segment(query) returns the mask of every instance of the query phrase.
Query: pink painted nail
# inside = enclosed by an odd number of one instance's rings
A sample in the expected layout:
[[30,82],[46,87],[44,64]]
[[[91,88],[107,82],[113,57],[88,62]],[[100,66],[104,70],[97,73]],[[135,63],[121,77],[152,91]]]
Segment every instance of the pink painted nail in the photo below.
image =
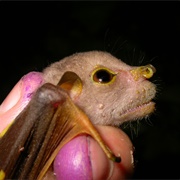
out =
[[54,171],[57,180],[63,179],[70,180],[78,179],[81,180],[92,180],[92,168],[90,154],[89,149],[89,140],[88,136],[82,135],[84,136],[80,136],[76,137],[73,139],[62,148],[59,153],[56,157],[54,161]]

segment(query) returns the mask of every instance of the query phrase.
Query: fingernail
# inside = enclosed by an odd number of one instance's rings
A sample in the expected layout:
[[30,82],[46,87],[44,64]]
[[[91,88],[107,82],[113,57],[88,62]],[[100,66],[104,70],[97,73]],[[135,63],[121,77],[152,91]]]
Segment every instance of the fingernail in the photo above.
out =
[[112,176],[114,168],[114,162],[111,160],[109,160],[109,177],[108,175],[107,180],[110,180]]
[[39,87],[44,83],[43,76],[43,74],[39,72],[31,72],[27,74],[28,75],[23,76],[21,80],[22,84],[21,83],[22,89],[21,94],[23,95],[22,98],[23,101],[29,101],[31,98],[33,94],[36,90]]
[[84,136],[80,136],[76,137],[66,144],[60,151],[56,157],[54,161],[54,172],[57,180],[63,179],[70,180],[75,179],[92,180],[93,176],[92,175],[92,167],[90,158],[89,153],[88,140],[86,135],[82,135]]

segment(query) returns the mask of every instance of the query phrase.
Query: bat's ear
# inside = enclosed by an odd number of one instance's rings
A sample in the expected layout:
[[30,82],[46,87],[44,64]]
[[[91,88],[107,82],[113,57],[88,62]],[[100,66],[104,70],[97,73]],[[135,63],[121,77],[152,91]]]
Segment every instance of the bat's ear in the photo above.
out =
[[82,80],[80,78],[76,73],[69,71],[68,71],[64,73],[58,84],[58,86],[59,86],[66,91],[67,91],[71,98],[74,99],[78,97],[81,93],[83,86]]

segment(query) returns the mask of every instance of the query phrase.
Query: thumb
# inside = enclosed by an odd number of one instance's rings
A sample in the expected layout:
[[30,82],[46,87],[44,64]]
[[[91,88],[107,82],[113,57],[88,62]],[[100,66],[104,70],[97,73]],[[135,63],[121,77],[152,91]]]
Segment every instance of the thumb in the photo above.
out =
[[116,163],[109,160],[99,145],[94,139],[89,136],[85,135],[78,136],[65,145],[60,151],[55,159],[54,164],[54,171],[55,175],[58,180],[63,179],[69,180],[74,179],[87,179],[89,180],[110,179],[114,180],[130,178],[133,172],[133,147],[131,142],[125,133],[118,129],[113,127],[103,126],[97,126],[98,131],[106,143],[110,148],[116,155],[121,155],[122,161],[121,163]]
[[30,100],[33,93],[38,87],[42,85],[44,81],[43,78],[42,73],[36,72],[30,72],[22,77],[14,87],[6,98],[3,102],[0,107],[0,133],[9,125],[11,124],[16,117],[24,108],[28,103]]

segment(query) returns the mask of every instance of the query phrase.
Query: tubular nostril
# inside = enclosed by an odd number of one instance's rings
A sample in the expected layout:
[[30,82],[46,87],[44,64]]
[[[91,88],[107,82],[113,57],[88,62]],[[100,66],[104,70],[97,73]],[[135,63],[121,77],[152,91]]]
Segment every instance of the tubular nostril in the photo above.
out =
[[151,78],[156,71],[155,67],[150,64],[149,65],[143,66],[138,67],[130,71],[133,76],[134,80],[138,80],[139,78],[143,76],[144,77],[147,79]]
[[150,64],[146,66],[145,65],[143,69],[145,70],[142,70],[142,76],[143,76],[148,79],[151,78],[156,71],[156,69],[154,68],[155,67]]

